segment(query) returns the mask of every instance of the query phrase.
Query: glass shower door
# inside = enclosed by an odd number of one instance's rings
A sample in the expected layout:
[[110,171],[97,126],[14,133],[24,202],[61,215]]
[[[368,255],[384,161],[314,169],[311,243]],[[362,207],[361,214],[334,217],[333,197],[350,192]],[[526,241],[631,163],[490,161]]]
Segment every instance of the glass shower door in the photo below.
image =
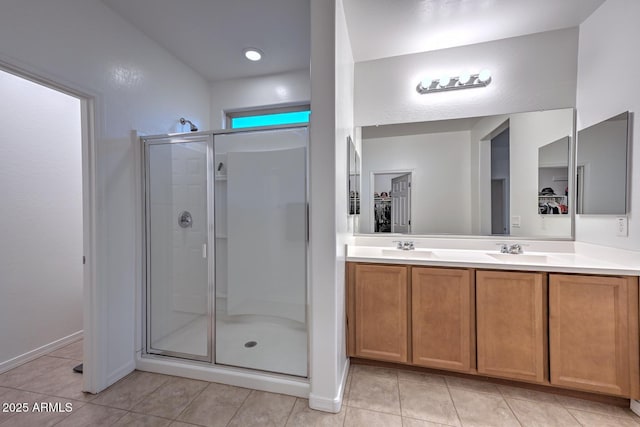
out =
[[307,231],[306,214],[306,161],[307,127],[216,135],[214,143],[215,151],[216,284],[215,363],[307,377],[306,266]]
[[146,182],[145,188],[146,206],[146,223],[147,339],[147,352],[205,361],[211,361],[211,314],[210,292],[209,239],[210,186],[208,182],[212,144],[210,136],[173,139],[145,140]]

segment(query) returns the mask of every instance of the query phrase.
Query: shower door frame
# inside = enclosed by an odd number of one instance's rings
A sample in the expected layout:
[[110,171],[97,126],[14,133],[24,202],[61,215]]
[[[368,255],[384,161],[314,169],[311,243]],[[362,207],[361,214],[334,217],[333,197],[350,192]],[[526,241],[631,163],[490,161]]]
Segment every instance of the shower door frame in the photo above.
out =
[[[185,133],[151,135],[139,138],[143,146],[142,153],[143,215],[143,268],[142,281],[143,289],[142,326],[144,331],[142,357],[156,358],[175,357],[184,363],[195,362],[203,362],[210,366],[224,369],[253,371],[298,378],[309,378],[310,370],[310,336],[309,331],[310,319],[309,282],[309,252],[310,232],[309,207],[309,123],[233,129],[224,129]],[[275,131],[289,129],[305,129],[307,133],[305,145],[305,215],[304,219],[306,232],[305,241],[305,319],[307,347],[307,377],[270,371],[219,364],[215,362],[215,306],[216,295],[215,270],[216,242],[215,233],[215,165],[215,137],[219,135],[249,133],[264,131]],[[204,357],[195,357],[190,354],[177,352],[152,350],[151,343],[150,324],[148,314],[150,304],[149,279],[148,273],[150,266],[149,249],[150,223],[147,219],[149,211],[148,188],[149,173],[147,148],[149,144],[175,144],[198,141],[207,138],[207,171],[208,223],[207,244],[208,276],[208,355]]]
[[[215,228],[214,183],[210,177],[213,176],[213,165],[214,159],[213,136],[212,132],[197,132],[199,133],[159,135],[144,137],[140,138],[143,145],[142,155],[143,171],[143,190],[144,210],[143,219],[144,223],[143,250],[143,279],[144,305],[142,309],[144,337],[143,342],[144,346],[143,351],[146,355],[175,357],[187,361],[195,361],[213,363],[213,326],[214,310],[211,296],[215,291],[215,262],[209,262],[210,258],[215,260],[215,246],[210,243],[215,240],[214,233]],[[150,180],[149,155],[148,151],[150,146],[155,145],[193,143],[196,142],[206,143],[207,150],[206,155],[207,235],[206,251],[207,271],[207,356],[202,356],[174,351],[154,349],[151,342],[151,324],[150,317],[151,295],[150,289],[151,285],[150,277],[151,265],[150,252],[151,238],[150,222],[148,218],[150,211],[150,193],[149,188]]]

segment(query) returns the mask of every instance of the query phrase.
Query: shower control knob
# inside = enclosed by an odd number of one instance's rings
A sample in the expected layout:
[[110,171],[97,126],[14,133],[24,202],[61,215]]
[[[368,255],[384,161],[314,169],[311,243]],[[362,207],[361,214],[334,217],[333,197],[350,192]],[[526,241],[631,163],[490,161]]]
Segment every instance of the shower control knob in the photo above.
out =
[[193,223],[193,221],[191,213],[187,211],[183,211],[179,214],[178,221],[178,225],[182,228],[187,228],[192,227]]

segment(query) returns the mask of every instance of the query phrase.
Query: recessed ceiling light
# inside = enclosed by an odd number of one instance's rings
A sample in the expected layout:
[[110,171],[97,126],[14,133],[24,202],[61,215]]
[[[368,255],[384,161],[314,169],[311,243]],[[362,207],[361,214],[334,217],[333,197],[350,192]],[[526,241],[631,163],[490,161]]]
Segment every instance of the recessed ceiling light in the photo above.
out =
[[248,48],[244,50],[244,54],[246,58],[252,61],[260,61],[263,55],[262,52],[258,49],[254,48]]

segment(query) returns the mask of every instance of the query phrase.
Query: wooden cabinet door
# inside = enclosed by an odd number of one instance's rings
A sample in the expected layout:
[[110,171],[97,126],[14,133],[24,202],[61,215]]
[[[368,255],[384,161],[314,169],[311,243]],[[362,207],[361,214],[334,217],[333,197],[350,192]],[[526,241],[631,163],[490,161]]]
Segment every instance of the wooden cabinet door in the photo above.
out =
[[469,270],[455,269],[413,267],[411,284],[412,296],[412,364],[428,367],[468,372],[475,368],[475,308],[473,272]]
[[541,273],[535,273],[492,271],[478,271],[476,275],[477,345],[477,357],[478,373],[493,376],[542,383],[547,381],[548,366],[547,345],[547,289],[546,276]]
[[408,294],[407,267],[403,266],[352,264],[350,270],[353,287],[349,296],[352,313],[348,321],[353,334],[350,338],[351,344],[350,354],[354,356],[379,360],[406,363],[408,359]]
[[550,313],[550,370],[552,384],[567,387],[628,397],[638,397],[638,278],[609,277],[551,274],[550,279],[549,297]]

